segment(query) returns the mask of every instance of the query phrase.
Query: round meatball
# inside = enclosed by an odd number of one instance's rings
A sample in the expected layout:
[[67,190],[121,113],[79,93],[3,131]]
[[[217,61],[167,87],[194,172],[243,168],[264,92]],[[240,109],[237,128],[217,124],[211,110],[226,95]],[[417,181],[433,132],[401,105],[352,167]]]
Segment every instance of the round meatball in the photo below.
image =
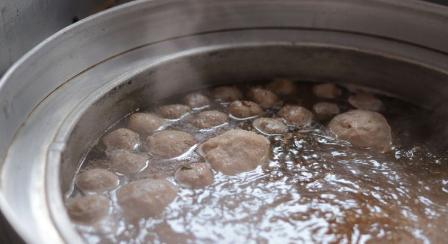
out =
[[382,150],[386,150],[390,147],[392,139],[391,134],[391,130],[385,118],[380,114],[375,112],[360,110],[352,110],[338,115],[331,120],[329,126],[330,131],[340,139],[345,140],[356,146],[365,147],[373,147]]
[[329,99],[333,99],[338,97],[342,94],[342,90],[333,84],[329,83],[325,83],[327,84],[322,84],[316,85],[313,87],[313,91],[316,96],[322,98]]
[[175,179],[178,184],[184,187],[194,189],[202,188],[209,185],[213,183],[214,177],[212,172],[209,166],[205,163],[193,163],[188,165],[182,166],[176,171],[175,175]]
[[263,111],[261,107],[256,103],[249,101],[235,101],[230,104],[228,108],[228,112],[233,116],[237,118],[246,118],[250,117],[257,116],[263,113]]
[[147,113],[135,113],[131,115],[130,114],[128,121],[128,126],[131,130],[141,134],[149,134],[161,128],[164,124],[165,123],[163,119],[155,115]]
[[322,102],[318,102],[320,103],[316,103],[313,107],[313,109],[317,118],[322,120],[330,118],[340,113],[340,109],[339,108],[336,104],[332,103]]
[[204,156],[214,169],[228,175],[234,175],[243,172],[255,169],[260,164],[268,160],[269,156],[269,148],[270,142],[263,136],[256,133],[243,130],[230,130],[203,143],[199,149],[199,153]]
[[243,97],[243,95],[239,89],[235,87],[227,86],[220,86],[222,87],[218,87],[213,90],[213,95],[216,100],[224,102],[230,102],[238,100],[241,100]]
[[301,106],[292,106],[289,105],[285,106],[279,110],[278,115],[282,117],[287,124],[301,127],[309,125],[312,121],[312,113],[308,110],[305,108]]
[[171,104],[173,105],[168,105],[162,106],[156,109],[156,113],[164,118],[169,119],[176,119],[180,118],[188,113],[192,112],[191,111],[191,109],[189,106],[180,104]]
[[120,128],[111,132],[105,136],[104,136],[102,140],[105,145],[109,148],[123,149],[130,150],[137,148],[140,143],[139,136],[138,134],[128,129],[124,128]]
[[162,158],[173,158],[181,155],[188,151],[192,146],[196,143],[194,138],[191,134],[184,132],[179,131],[165,130],[167,131],[156,132],[152,135],[147,138],[147,144],[149,152],[152,154]]
[[365,110],[374,111],[378,111],[382,108],[382,104],[381,100],[378,99],[371,95],[362,93],[362,94],[353,95],[348,98],[348,100],[349,104],[358,109]]
[[147,165],[148,158],[141,155],[139,155],[126,151],[120,150],[116,150],[111,153],[109,164],[109,167],[114,171],[118,173],[125,174],[131,174],[139,172],[143,170]]
[[253,125],[256,129],[265,134],[282,134],[287,132],[288,131],[288,127],[283,123],[281,119],[273,118],[257,118],[253,123]]
[[294,92],[296,88],[293,81],[292,81],[288,79],[287,79],[280,78],[276,79],[267,85],[267,88],[277,94],[281,96],[288,95]]
[[198,114],[192,121],[193,125],[199,128],[204,129],[212,128],[213,127],[224,124],[227,121],[228,117],[226,114],[218,111],[213,110],[211,111],[205,111]]
[[257,103],[262,107],[264,108],[268,108],[274,106],[278,101],[278,97],[272,91],[258,87],[254,87],[249,90],[249,91],[248,95],[251,100]]
[[166,207],[172,202],[173,202],[177,194],[178,189],[172,184],[169,181],[161,179],[145,179],[138,181],[132,182],[120,188],[117,192],[117,202],[124,212],[132,216],[139,218],[145,218],[157,215],[163,212]]
[[210,101],[209,98],[202,94],[198,92],[193,93],[189,94],[184,98],[184,103],[188,105],[189,107],[194,108],[202,108],[207,106],[210,105]]
[[93,169],[86,170],[79,174],[76,179],[76,183],[77,187],[86,192],[102,192],[111,190],[117,187],[119,183],[119,179],[116,175],[109,171],[104,169],[97,168]]
[[86,224],[90,225],[98,222],[108,215],[111,203],[109,199],[103,196],[99,195],[91,195],[87,196],[84,196],[73,200],[67,204],[67,210],[68,214],[73,221],[82,224]]

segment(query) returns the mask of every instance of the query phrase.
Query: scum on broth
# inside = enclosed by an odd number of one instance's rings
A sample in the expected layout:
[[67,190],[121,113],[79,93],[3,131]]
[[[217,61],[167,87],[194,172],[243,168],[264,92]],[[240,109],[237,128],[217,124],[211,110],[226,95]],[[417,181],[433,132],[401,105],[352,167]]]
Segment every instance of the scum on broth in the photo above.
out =
[[[215,176],[213,184],[202,189],[192,190],[181,187],[175,200],[158,216],[136,220],[125,217],[117,203],[116,189],[102,194],[112,199],[113,204],[109,215],[105,220],[90,226],[74,224],[87,243],[445,243],[448,235],[448,163],[445,154],[435,149],[435,145],[428,136],[432,127],[426,122],[431,112],[393,98],[378,96],[383,101],[384,107],[380,113],[385,116],[392,129],[394,146],[392,151],[385,153],[354,147],[329,135],[326,128],[328,121],[316,121],[310,126],[302,130],[291,128],[286,135],[266,136],[271,142],[271,156],[268,162],[251,171],[230,176],[214,171]],[[230,129],[239,128],[256,132],[252,125],[252,120],[237,120],[230,118],[227,123],[209,130],[198,129],[189,122],[193,115],[205,110],[215,110],[226,112],[227,105],[214,101],[208,108],[196,110],[178,120],[170,121],[166,129],[185,131],[194,135],[199,144]],[[175,170],[184,164],[204,161],[192,148],[187,157],[172,159],[160,159],[149,156],[149,164],[142,172],[129,175],[119,175],[120,186],[132,181],[147,178],[164,178],[176,184],[173,178]],[[296,93],[283,98],[283,104],[297,104],[310,109],[315,102],[322,101],[312,94],[312,83],[296,83],[298,88]],[[104,153],[104,146],[100,143],[88,153],[81,166],[80,171],[92,168],[108,168],[107,158]],[[346,102],[349,92],[345,91],[341,97],[332,100],[344,112],[353,108]],[[161,102],[161,104],[179,103],[185,94],[181,94]],[[265,110],[267,116],[274,118],[281,105]],[[84,195],[76,186],[67,196],[73,198]],[[125,127],[126,117],[109,130]],[[239,85],[244,94],[252,84]],[[139,152],[148,154],[144,145],[138,148]],[[152,111],[156,106],[141,111]]]

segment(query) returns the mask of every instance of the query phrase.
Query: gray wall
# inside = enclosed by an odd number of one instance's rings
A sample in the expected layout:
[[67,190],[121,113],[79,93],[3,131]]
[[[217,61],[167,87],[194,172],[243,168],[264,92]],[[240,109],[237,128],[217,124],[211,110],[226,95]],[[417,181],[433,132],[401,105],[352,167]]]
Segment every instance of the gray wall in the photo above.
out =
[[0,0],[0,77],[4,74],[9,67],[22,56],[31,49],[46,38],[61,29],[71,24],[75,21],[95,13],[105,8],[109,3],[116,4],[124,1],[96,0]]

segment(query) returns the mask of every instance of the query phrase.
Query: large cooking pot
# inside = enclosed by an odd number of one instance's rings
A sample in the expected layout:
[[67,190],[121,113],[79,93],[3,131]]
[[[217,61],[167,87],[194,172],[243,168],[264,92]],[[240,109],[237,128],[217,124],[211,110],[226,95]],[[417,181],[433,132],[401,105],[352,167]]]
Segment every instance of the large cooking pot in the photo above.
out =
[[63,195],[70,189],[75,171],[93,141],[113,123],[131,111],[178,92],[212,84],[279,77],[294,77],[309,81],[325,81],[365,85],[431,109],[441,111],[447,107],[448,85],[448,12],[446,8],[421,2],[394,0],[285,0],[279,1],[231,0],[209,1],[160,0],[133,2],[86,19],[59,32],[29,52],[6,73],[0,82],[0,163],[2,161],[0,207],[8,221],[27,243],[82,243],[82,240],[70,223],[63,204]]

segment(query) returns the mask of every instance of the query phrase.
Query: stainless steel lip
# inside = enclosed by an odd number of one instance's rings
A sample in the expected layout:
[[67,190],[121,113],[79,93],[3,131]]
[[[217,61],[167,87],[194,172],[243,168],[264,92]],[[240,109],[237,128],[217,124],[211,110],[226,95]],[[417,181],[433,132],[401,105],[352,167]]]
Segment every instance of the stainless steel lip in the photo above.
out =
[[[82,241],[69,223],[63,206],[60,188],[60,157],[70,133],[86,109],[115,87],[158,66],[179,58],[208,53],[215,50],[232,49],[240,47],[288,46],[348,48],[356,51],[377,53],[444,73],[448,70],[448,34],[445,27],[448,22],[447,9],[416,1],[361,1],[351,0],[329,1],[191,1],[162,0],[134,2],[88,18],[59,32],[29,52],[7,72],[0,82],[0,161],[3,161],[1,179],[0,206],[5,215],[24,240],[29,243],[81,243]],[[172,92],[163,86],[153,84],[163,93]],[[433,100],[429,99],[428,103],[437,104],[436,95]],[[447,89],[435,93],[444,95]]]

